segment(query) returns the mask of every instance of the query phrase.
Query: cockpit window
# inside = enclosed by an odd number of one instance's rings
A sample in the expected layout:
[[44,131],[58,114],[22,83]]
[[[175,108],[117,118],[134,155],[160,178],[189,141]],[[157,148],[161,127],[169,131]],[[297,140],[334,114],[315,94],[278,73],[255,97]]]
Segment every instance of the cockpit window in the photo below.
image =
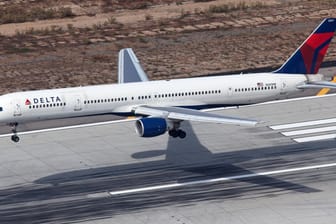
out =
[[4,110],[2,109],[4,108],[0,107],[0,112]]

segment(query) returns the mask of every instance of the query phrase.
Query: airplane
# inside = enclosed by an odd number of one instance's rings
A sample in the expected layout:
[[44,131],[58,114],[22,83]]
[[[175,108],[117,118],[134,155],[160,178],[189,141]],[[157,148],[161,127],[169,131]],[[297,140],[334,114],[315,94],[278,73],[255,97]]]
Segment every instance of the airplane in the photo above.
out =
[[218,115],[203,111],[203,109],[220,107],[245,105],[286,98],[290,95],[308,88],[336,88],[336,84],[328,81],[324,81],[322,76],[317,73],[335,32],[336,26],[336,18],[325,18],[312,33],[281,67],[273,72],[263,73],[237,74],[221,76],[176,79],[170,80],[150,81],[131,48],[122,49],[119,53],[118,76],[118,84],[112,84],[30,91],[10,93],[0,96],[0,122],[12,127],[11,141],[18,142],[17,126],[26,122],[43,120],[107,114],[112,114],[128,116],[133,115],[140,116],[135,122],[135,128],[138,135],[142,137],[154,137],[167,133],[173,137],[186,138],[186,132],[181,129],[181,123],[185,120],[192,121],[254,126],[259,122],[255,120]]

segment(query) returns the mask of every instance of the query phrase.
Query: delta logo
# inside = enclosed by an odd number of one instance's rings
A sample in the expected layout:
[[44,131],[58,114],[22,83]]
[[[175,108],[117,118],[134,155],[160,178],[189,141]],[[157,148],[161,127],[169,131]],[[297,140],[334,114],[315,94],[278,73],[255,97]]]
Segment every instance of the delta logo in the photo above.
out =
[[38,99],[38,97],[31,99],[33,100],[27,99],[25,101],[25,105],[30,106],[28,105],[36,104],[40,104],[57,103],[61,103],[62,101],[60,97],[58,96],[53,96],[49,97],[39,97]]
[[29,105],[27,106],[31,105],[31,101],[28,99],[26,99],[25,104],[25,105]]

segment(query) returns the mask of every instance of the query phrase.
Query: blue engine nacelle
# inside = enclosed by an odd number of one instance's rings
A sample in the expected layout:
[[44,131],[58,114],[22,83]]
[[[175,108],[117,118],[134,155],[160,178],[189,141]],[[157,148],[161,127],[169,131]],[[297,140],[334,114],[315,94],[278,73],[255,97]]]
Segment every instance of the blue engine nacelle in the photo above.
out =
[[135,124],[136,128],[136,132],[138,133],[140,137],[153,137],[158,136],[164,134],[167,130],[167,123],[165,119],[163,118],[157,118],[154,117],[150,118],[144,118],[137,120]]

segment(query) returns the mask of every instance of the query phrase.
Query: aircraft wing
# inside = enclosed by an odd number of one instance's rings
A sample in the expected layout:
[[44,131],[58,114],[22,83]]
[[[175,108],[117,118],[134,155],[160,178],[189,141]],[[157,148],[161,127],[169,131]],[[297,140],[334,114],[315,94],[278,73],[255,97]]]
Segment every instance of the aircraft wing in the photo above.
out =
[[145,115],[155,117],[160,117],[172,120],[176,120],[181,121],[185,120],[190,121],[206,122],[213,123],[229,124],[249,126],[255,126],[258,122],[254,120],[219,115],[205,112],[191,109],[187,109],[178,107],[161,107],[143,106],[139,106],[134,109],[134,113],[138,115]]
[[131,48],[128,48],[120,50],[119,54],[118,69],[118,83],[140,82],[147,81],[148,81],[148,78],[146,74],[142,68],[139,61]]

